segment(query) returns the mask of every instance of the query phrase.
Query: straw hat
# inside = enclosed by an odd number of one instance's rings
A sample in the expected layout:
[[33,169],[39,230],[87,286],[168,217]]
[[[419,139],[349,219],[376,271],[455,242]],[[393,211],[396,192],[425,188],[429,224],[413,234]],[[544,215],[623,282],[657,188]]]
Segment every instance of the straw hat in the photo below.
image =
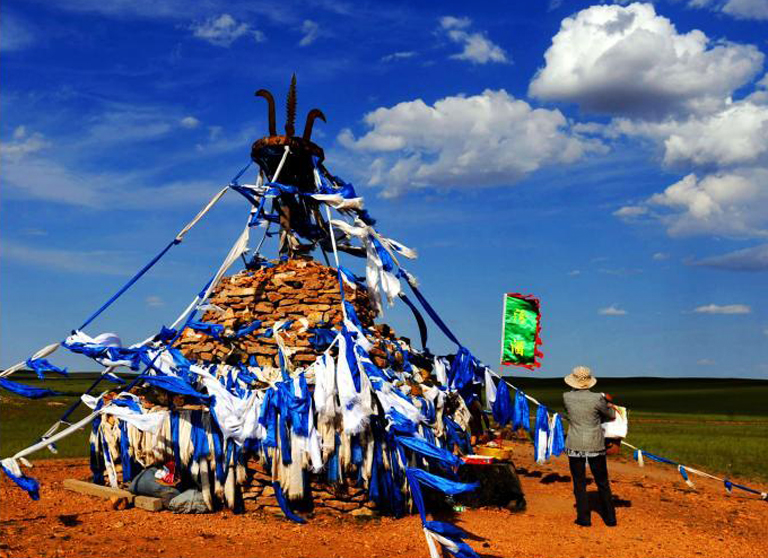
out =
[[592,375],[590,368],[583,366],[577,366],[573,368],[572,373],[564,378],[566,384],[576,389],[588,389],[594,386],[597,381]]

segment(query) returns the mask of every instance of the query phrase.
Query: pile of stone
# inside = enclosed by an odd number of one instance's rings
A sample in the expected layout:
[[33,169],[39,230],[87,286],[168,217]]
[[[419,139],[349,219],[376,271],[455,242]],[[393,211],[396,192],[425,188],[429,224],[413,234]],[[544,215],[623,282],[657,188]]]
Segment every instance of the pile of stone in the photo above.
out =
[[[316,360],[317,353],[310,342],[311,333],[307,329],[321,327],[339,329],[342,319],[342,306],[339,285],[335,270],[310,259],[292,259],[258,271],[244,271],[222,280],[212,294],[210,302],[215,308],[207,311],[202,317],[203,321],[224,326],[225,332],[220,341],[189,329],[185,330],[176,345],[189,360],[227,364],[247,363],[252,354],[260,367],[279,367],[277,342],[274,337],[263,336],[277,323],[289,320],[295,320],[281,335],[292,352],[291,360],[297,366],[307,366]],[[345,299],[354,306],[358,317],[364,327],[372,327],[375,314],[365,289],[354,289],[345,285]],[[248,325],[256,320],[261,321],[261,327],[249,335],[239,338],[232,338],[237,329]]]
[[[374,504],[368,500],[366,489],[352,485],[349,481],[332,485],[321,480],[313,475],[310,484],[310,493],[306,501],[292,502],[293,507],[304,512],[309,512],[320,515],[330,515],[334,516],[347,515],[362,517],[370,517],[377,514]],[[262,511],[283,515],[275,496],[270,475],[257,460],[251,460],[248,464],[248,474],[250,478],[242,487],[243,498],[246,511]]]

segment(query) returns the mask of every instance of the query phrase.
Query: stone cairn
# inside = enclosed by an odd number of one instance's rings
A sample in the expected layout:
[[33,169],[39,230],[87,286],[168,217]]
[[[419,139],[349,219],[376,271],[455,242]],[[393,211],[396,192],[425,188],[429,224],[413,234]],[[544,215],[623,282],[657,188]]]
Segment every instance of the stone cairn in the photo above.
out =
[[[220,341],[187,328],[175,345],[190,361],[233,365],[250,362],[252,355],[261,368],[279,368],[277,341],[263,335],[278,322],[295,321],[280,334],[292,353],[290,360],[293,367],[306,367],[315,361],[320,354],[310,341],[309,329],[321,327],[339,330],[342,322],[342,302],[336,271],[309,258],[296,258],[257,270],[245,270],[222,280],[211,296],[210,303],[218,308],[206,310],[203,321],[224,326],[225,330]],[[369,501],[365,489],[346,480],[334,485],[329,484],[320,476],[311,475],[309,497],[303,502],[292,502],[293,506],[306,512],[328,515],[372,516],[376,514],[375,505]],[[396,337],[394,332],[387,324],[373,324],[375,312],[364,287],[354,289],[345,284],[344,296],[354,307],[360,323],[372,333],[369,339],[374,345],[369,354],[377,366],[400,369],[403,363],[402,354],[394,346],[407,347],[409,340]],[[247,464],[245,482],[240,483],[246,511],[262,510],[282,515],[274,494],[271,475],[257,460],[251,459]],[[174,395],[145,384],[130,390],[141,398],[143,406],[175,409],[180,412],[198,410],[208,413],[207,408],[181,395]],[[231,338],[229,333],[256,320],[261,321],[261,326],[251,334],[237,339]],[[427,363],[422,363],[425,369],[420,376],[431,382]],[[415,393],[420,392],[420,385],[415,383],[410,389]],[[109,401],[115,394],[108,394],[104,400]]]

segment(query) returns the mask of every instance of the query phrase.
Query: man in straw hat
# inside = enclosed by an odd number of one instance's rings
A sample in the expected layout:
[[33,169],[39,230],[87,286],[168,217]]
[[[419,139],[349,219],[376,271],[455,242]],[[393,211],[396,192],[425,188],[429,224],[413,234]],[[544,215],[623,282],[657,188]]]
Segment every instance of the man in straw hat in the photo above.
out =
[[603,511],[603,518],[606,525],[615,527],[616,519],[607,469],[605,443],[601,422],[613,420],[615,413],[612,404],[607,401],[604,394],[589,391],[597,383],[589,368],[585,366],[576,366],[564,380],[573,390],[563,393],[564,405],[568,416],[569,426],[566,442],[566,450],[569,460],[577,511],[576,525],[587,527],[591,525],[589,500],[586,490],[586,466],[588,462],[599,491],[599,496]]

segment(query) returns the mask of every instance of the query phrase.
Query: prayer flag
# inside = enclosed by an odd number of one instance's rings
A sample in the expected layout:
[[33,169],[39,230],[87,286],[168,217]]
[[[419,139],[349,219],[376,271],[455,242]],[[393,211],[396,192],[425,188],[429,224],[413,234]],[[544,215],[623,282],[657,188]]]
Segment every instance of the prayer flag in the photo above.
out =
[[540,307],[539,300],[532,296],[513,293],[506,293],[503,300],[503,320],[501,364],[522,366],[532,369],[541,366],[536,358],[544,355],[538,350],[541,343],[540,334]]

